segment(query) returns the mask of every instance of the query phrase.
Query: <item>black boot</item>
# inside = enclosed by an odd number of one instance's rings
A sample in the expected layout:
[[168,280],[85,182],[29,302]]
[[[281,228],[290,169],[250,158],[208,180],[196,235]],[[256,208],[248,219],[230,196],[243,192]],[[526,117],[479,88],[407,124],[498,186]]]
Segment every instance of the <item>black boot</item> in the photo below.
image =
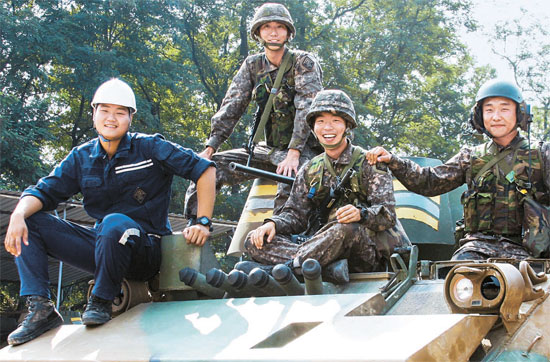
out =
[[259,268],[265,271],[269,274],[271,275],[274,265],[267,265],[252,261],[241,261],[237,263],[236,263],[234,267],[234,269],[239,270],[247,274],[248,275],[253,269],[258,267]]
[[85,310],[81,318],[83,324],[88,326],[101,325],[107,322],[111,319],[112,309],[112,301],[102,299],[92,294],[89,299]]
[[347,259],[341,259],[330,264],[324,267],[322,271],[323,280],[337,284],[344,284],[349,282],[349,272],[348,263]]
[[9,335],[7,340],[9,345],[19,345],[27,342],[39,336],[47,331],[63,324],[63,319],[54,306],[52,301],[44,297],[35,295],[27,297],[27,304],[29,312],[25,319],[18,327],[18,328]]

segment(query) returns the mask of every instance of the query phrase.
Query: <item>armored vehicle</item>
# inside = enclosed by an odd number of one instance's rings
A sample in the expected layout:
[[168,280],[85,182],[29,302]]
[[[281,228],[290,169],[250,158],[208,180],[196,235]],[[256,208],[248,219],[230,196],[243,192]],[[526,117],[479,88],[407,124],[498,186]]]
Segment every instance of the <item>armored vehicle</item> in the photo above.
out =
[[[349,361],[427,361],[434,360],[465,361],[469,360],[500,361],[546,361],[550,359],[550,301],[548,297],[550,290],[550,259],[533,259],[519,263],[509,260],[489,260],[485,262],[449,261],[455,243],[453,233],[456,221],[461,218],[462,211],[458,201],[461,190],[430,199],[408,192],[395,181],[397,214],[414,246],[392,254],[389,270],[383,272],[351,274],[349,284],[337,285],[322,280],[322,271],[317,261],[309,260],[303,264],[303,280],[298,280],[285,265],[276,266],[270,275],[258,268],[247,274],[237,268],[227,274],[217,268],[216,261],[208,247],[200,249],[187,245],[180,234],[163,238],[163,261],[158,281],[147,283],[124,282],[120,300],[112,307],[117,317],[103,326],[91,328],[80,325],[65,325],[23,345],[1,349],[1,361],[27,360],[172,361],[239,360],[254,361],[298,361],[302,360]],[[256,179],[228,253],[238,256],[242,251],[242,242],[247,232],[271,213],[275,183],[266,179]],[[437,164],[438,160],[414,159],[424,165]]]

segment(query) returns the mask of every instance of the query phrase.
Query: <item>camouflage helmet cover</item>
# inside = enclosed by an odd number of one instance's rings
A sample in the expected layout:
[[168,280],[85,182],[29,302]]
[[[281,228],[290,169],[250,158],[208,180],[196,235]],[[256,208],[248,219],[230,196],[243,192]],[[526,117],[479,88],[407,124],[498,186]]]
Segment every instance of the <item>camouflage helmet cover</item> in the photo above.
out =
[[306,121],[312,130],[315,121],[315,117],[321,113],[328,112],[340,116],[348,123],[348,126],[351,130],[357,126],[354,106],[352,101],[346,93],[340,90],[331,89],[327,90],[323,90],[318,93],[314,99],[306,116]]
[[530,120],[529,107],[525,102],[521,90],[514,83],[504,80],[496,79],[492,79],[483,84],[478,91],[475,99],[476,103],[473,108],[470,119],[470,123],[474,129],[480,133],[484,133],[485,127],[484,128],[482,107],[484,99],[491,97],[504,97],[513,100],[517,106],[516,110],[517,124],[522,130],[527,131]]
[[264,24],[272,21],[279,22],[283,24],[288,28],[289,32],[289,39],[293,38],[296,32],[295,26],[294,26],[292,18],[288,10],[284,5],[276,3],[265,3],[256,10],[252,23],[250,30],[250,34],[253,40],[260,41],[259,37],[257,33],[258,29]]

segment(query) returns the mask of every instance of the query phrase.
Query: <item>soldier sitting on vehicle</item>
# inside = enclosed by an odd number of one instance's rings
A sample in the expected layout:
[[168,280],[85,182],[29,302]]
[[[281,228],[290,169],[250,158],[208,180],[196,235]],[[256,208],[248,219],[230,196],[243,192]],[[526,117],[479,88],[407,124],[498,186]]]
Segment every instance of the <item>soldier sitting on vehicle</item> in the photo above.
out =
[[[309,258],[316,259],[324,269],[324,275],[333,281],[341,283],[349,281],[348,268],[355,272],[365,272],[383,270],[395,246],[411,245],[402,229],[393,228],[396,224],[395,202],[391,175],[385,171],[376,169],[365,162],[365,150],[352,145],[347,135],[356,125],[355,112],[352,100],[341,90],[324,90],[317,94],[306,117],[309,124],[325,151],[301,168],[294,183],[291,194],[281,213],[266,220],[262,226],[249,233],[245,245],[248,254],[257,262],[269,265],[285,263],[298,274],[303,262]],[[259,263],[248,262],[251,268]],[[241,262],[241,270],[245,269]]]
[[[212,118],[210,136],[203,151],[198,155],[217,162],[217,187],[218,191],[223,185],[236,185],[255,177],[239,172],[232,171],[228,166],[232,161],[238,163],[291,177],[296,173],[299,167],[320,152],[319,146],[313,137],[309,137],[310,130],[304,118],[316,93],[322,89],[322,70],[315,56],[311,53],[287,48],[286,44],[293,38],[296,32],[291,16],[284,5],[273,3],[266,3],[259,7],[254,16],[250,31],[251,38],[264,46],[264,52],[248,56],[233,79],[219,110]],[[245,112],[252,99],[257,104],[254,126],[247,147],[214,153],[229,137],[240,118]],[[185,215],[189,219],[196,217],[196,190],[193,184],[187,189]],[[290,186],[279,183],[274,212],[280,211],[290,192]],[[256,144],[265,138],[266,143]]]
[[[483,260],[489,258],[505,258],[524,259],[530,256],[549,256],[547,252],[550,241],[542,235],[530,235],[539,238],[534,242],[522,242],[522,223],[526,221],[524,213],[525,200],[529,198],[539,204],[550,205],[550,144],[541,142],[538,148],[531,149],[528,141],[519,134],[518,127],[528,132],[530,115],[520,89],[512,83],[499,80],[493,80],[487,82],[479,89],[470,122],[475,130],[488,136],[491,140],[475,147],[466,147],[444,164],[436,167],[421,167],[412,161],[399,158],[380,147],[376,147],[367,153],[368,162],[373,165],[377,162],[387,163],[394,176],[409,190],[425,196],[436,196],[450,191],[466,183],[468,188],[461,198],[464,208],[464,234],[460,241],[460,248],[453,254],[452,260]],[[540,229],[538,220],[530,220],[528,224],[535,222],[536,229]]]
[[[21,281],[20,296],[26,296],[29,313],[20,326],[8,336],[8,344],[15,345],[25,343],[62,324],[63,320],[50,299],[48,268],[48,255],[94,274],[95,284],[82,318],[84,325],[99,325],[111,320],[112,301],[118,294],[124,277],[139,280],[148,280],[158,273],[160,265],[160,237],[171,233],[168,217],[168,210],[173,176],[178,175],[197,182],[198,190],[200,223],[186,228],[183,232],[189,243],[202,246],[208,237],[215,197],[215,163],[199,157],[192,151],[165,140],[160,134],[148,135],[128,132],[136,106],[135,96],[129,85],[118,79],[110,79],[98,88],[92,101],[94,126],[99,137],[75,148],[69,154],[50,174],[25,190],[11,216],[5,239],[5,249],[14,255]],[[82,193],[84,210],[97,221],[93,228],[84,227],[56,217],[47,212],[77,193]]]

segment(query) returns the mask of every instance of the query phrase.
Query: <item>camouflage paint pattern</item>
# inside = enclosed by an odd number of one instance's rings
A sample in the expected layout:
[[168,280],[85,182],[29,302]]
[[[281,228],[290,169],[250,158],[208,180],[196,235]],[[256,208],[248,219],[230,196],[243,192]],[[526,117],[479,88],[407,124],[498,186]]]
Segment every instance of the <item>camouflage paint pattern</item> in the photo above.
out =
[[[361,176],[361,184],[366,190],[367,198],[361,201],[367,211],[367,218],[357,223],[341,224],[336,221],[335,214],[335,208],[331,210],[328,222],[320,230],[316,230],[313,237],[300,245],[292,243],[290,239],[292,234],[299,234],[306,231],[309,218],[320,205],[307,196],[311,186],[306,183],[305,178],[311,162],[300,169],[295,181],[288,201],[284,206],[281,213],[267,220],[273,221],[276,225],[277,235],[270,243],[266,243],[262,249],[258,249],[247,240],[245,246],[250,256],[256,261],[268,264],[277,264],[296,258],[302,261],[308,258],[313,258],[318,260],[322,266],[339,259],[348,257],[351,271],[369,271],[376,270],[383,264],[382,259],[388,258],[391,251],[386,245],[379,245],[375,232],[383,231],[392,228],[396,224],[395,203],[393,192],[392,179],[389,173],[377,171],[364,161],[359,172]],[[341,172],[352,160],[352,148],[351,143],[334,163],[335,173]],[[323,176],[323,187],[328,189],[336,184],[337,180],[327,170]]]
[[[477,156],[474,148],[466,147],[444,164],[434,167],[422,167],[409,160],[405,160],[393,155],[389,167],[398,180],[409,190],[425,196],[436,196],[450,191],[466,183],[469,187],[465,194],[466,199],[473,190],[471,179],[475,174],[472,169]],[[515,202],[510,205],[501,201],[497,215],[492,211],[493,218],[491,225],[507,223],[513,221],[513,225],[506,227],[514,233],[502,235],[493,231],[484,233],[472,231],[476,229],[466,210],[466,229],[470,230],[460,242],[460,247],[455,253],[452,259],[467,259],[476,254],[480,260],[489,257],[507,257],[519,259],[529,257],[529,252],[521,246],[521,238],[520,227],[523,217],[523,208],[518,209],[522,216],[507,220],[499,215],[515,214],[518,207]],[[531,182],[535,185],[537,201],[546,205],[550,202],[548,194],[550,189],[550,143],[543,143],[539,145],[540,155],[540,170],[533,172]],[[529,153],[520,154],[514,163],[514,151],[504,158],[509,166],[514,170],[515,178],[520,184],[526,176],[525,158]],[[522,200],[523,196],[515,187],[506,189],[495,185],[492,190],[488,189],[484,196],[492,198],[502,195],[507,199],[511,197]],[[496,152],[502,152],[525,139],[519,135],[506,147],[500,147],[491,141],[481,147],[496,147]],[[492,175],[491,179],[503,178],[507,175],[499,174],[497,178]],[[532,159],[532,165],[536,164],[536,160]],[[467,254],[467,258],[463,257],[462,253]],[[502,227],[498,230],[507,230]]]

